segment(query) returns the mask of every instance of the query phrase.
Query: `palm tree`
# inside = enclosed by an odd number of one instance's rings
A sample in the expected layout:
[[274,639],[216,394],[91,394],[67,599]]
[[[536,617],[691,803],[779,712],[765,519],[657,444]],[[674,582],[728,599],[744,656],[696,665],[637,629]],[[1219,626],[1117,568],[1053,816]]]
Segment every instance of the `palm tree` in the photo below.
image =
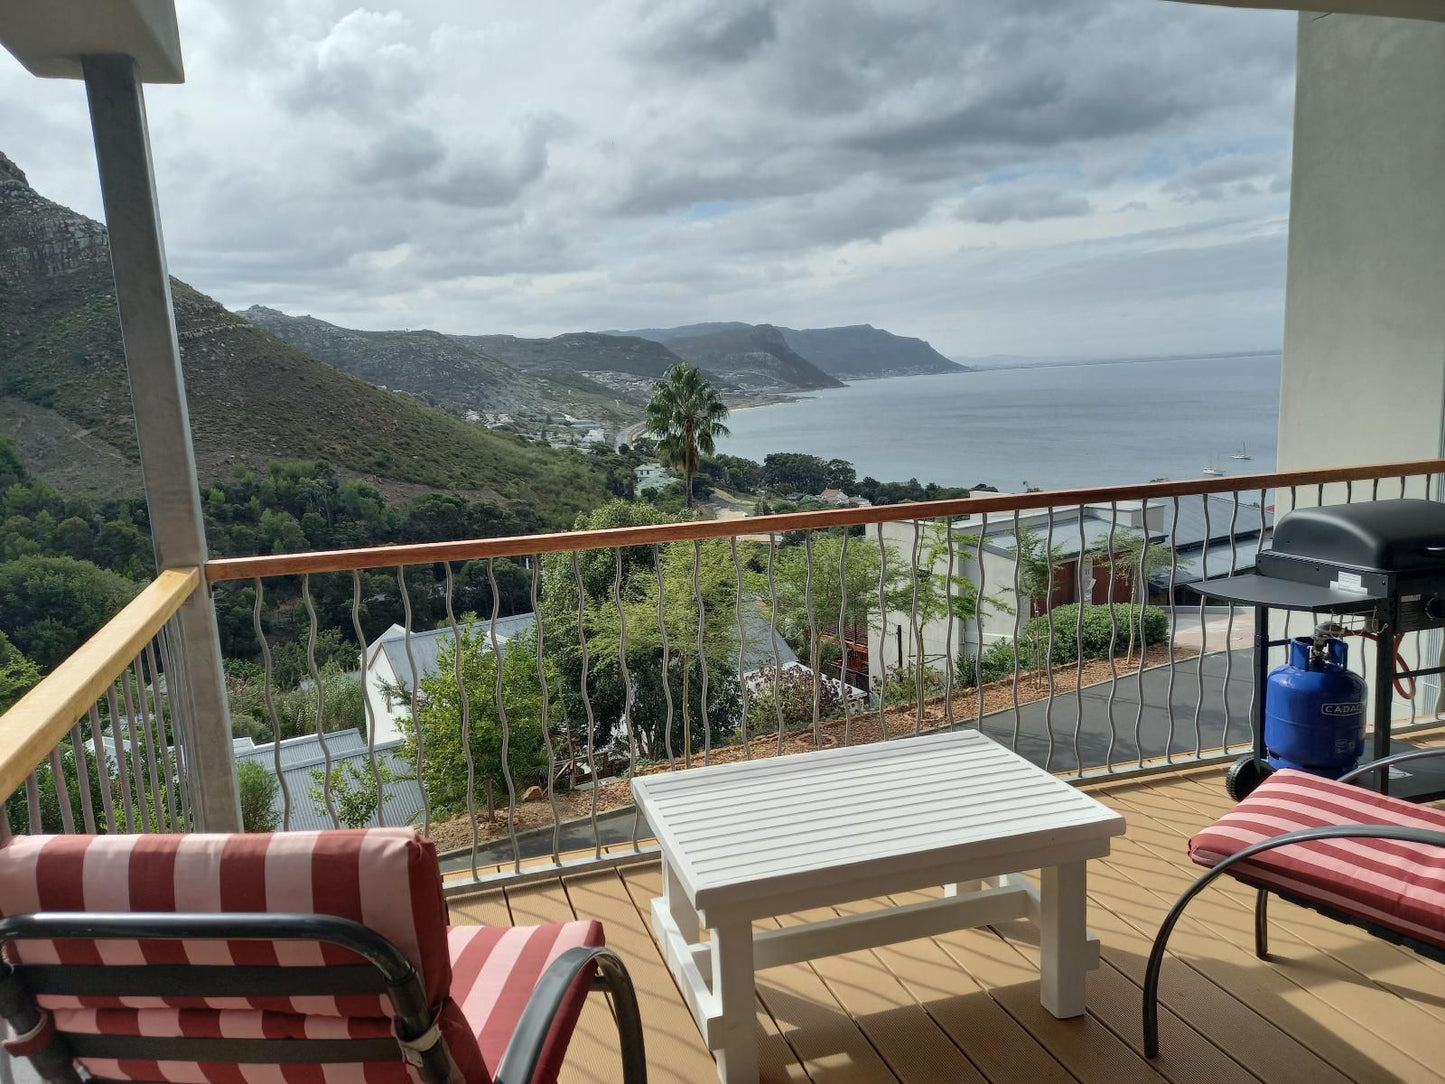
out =
[[692,482],[701,454],[712,455],[715,450],[715,437],[727,435],[729,431],[723,422],[729,412],[717,390],[703,378],[700,370],[684,363],[672,367],[656,385],[646,413],[648,431],[657,441],[658,454],[668,465],[684,474],[687,488],[687,506],[691,508],[693,499]]

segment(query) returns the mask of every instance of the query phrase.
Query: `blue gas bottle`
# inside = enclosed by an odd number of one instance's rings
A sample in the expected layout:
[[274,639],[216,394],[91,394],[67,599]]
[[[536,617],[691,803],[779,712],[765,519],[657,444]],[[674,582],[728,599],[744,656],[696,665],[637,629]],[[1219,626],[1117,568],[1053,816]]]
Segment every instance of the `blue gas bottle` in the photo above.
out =
[[1288,662],[1269,673],[1264,728],[1267,761],[1272,768],[1296,768],[1333,779],[1353,768],[1363,752],[1367,684],[1361,677],[1347,669],[1347,645],[1343,640],[1318,630],[1314,636],[1297,636],[1290,641]]

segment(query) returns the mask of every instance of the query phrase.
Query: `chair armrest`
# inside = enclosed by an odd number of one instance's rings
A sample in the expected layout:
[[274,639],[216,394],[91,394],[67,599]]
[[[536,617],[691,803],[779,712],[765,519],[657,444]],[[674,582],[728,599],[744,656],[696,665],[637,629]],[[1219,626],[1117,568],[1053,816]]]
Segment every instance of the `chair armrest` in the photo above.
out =
[[1350,782],[1362,775],[1378,769],[1382,769],[1394,764],[1445,755],[1445,747],[1439,748],[1418,749],[1391,755],[1360,765],[1337,778],[1336,782]]
[[632,982],[620,957],[609,948],[599,947],[574,947],[565,951],[543,973],[524,1008],[495,1073],[495,1084],[532,1084],[543,1049],[563,1000],[582,975],[593,966],[597,968],[596,983],[612,995],[619,1035],[624,1084],[645,1084],[647,1075],[640,1015]]

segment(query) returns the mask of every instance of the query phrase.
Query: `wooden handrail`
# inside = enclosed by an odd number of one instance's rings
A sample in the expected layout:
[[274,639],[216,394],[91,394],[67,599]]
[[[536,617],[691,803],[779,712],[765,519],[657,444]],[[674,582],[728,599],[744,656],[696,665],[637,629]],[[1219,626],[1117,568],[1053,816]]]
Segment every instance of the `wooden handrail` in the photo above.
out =
[[407,565],[577,551],[890,522],[902,522],[996,512],[1175,497],[1220,492],[1228,493],[1365,480],[1445,473],[1445,459],[1437,458],[1385,464],[1310,469],[1296,471],[1011,494],[984,494],[961,499],[770,515],[737,520],[714,520],[599,530],[220,559],[206,562],[205,575],[209,583],[264,577],[393,567]]
[[9,797],[66,735],[202,582],[199,568],[164,570],[155,580],[0,718],[0,802]]

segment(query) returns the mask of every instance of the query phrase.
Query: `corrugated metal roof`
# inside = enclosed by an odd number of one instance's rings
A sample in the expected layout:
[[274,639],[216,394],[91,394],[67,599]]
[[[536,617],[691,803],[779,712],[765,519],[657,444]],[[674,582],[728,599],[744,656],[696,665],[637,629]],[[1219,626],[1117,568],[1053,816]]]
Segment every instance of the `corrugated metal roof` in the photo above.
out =
[[[312,801],[308,792],[314,783],[311,772],[324,769],[325,759],[320,740],[315,734],[281,741],[280,750],[282,766],[281,778],[290,798],[289,830],[310,830],[333,828],[332,821],[324,806]],[[389,768],[393,781],[382,787],[386,799],[381,812],[385,823],[393,826],[420,822],[423,806],[421,786],[414,778],[401,778],[415,773],[415,764],[401,755],[401,740],[377,743],[375,751],[377,765]],[[353,764],[365,773],[369,768],[366,739],[355,728],[324,735],[333,767]],[[249,744],[250,739],[237,739],[234,744],[236,761],[256,761],[269,771],[274,771],[275,748],[272,743],[261,745]],[[272,806],[280,825],[285,803],[285,796],[280,787]],[[375,826],[378,822],[374,816],[369,826]]]
[[[439,652],[453,640],[450,626],[437,629],[424,631],[413,631],[410,638],[410,653],[423,677],[437,673]],[[404,630],[395,628],[382,635],[379,642],[399,682],[408,688],[414,688],[417,683],[407,652],[407,640]],[[528,612],[496,619],[496,634],[498,643],[502,645],[515,636],[535,626],[535,614]],[[485,645],[491,646],[491,623],[488,619],[458,626],[474,636],[481,636]]]

